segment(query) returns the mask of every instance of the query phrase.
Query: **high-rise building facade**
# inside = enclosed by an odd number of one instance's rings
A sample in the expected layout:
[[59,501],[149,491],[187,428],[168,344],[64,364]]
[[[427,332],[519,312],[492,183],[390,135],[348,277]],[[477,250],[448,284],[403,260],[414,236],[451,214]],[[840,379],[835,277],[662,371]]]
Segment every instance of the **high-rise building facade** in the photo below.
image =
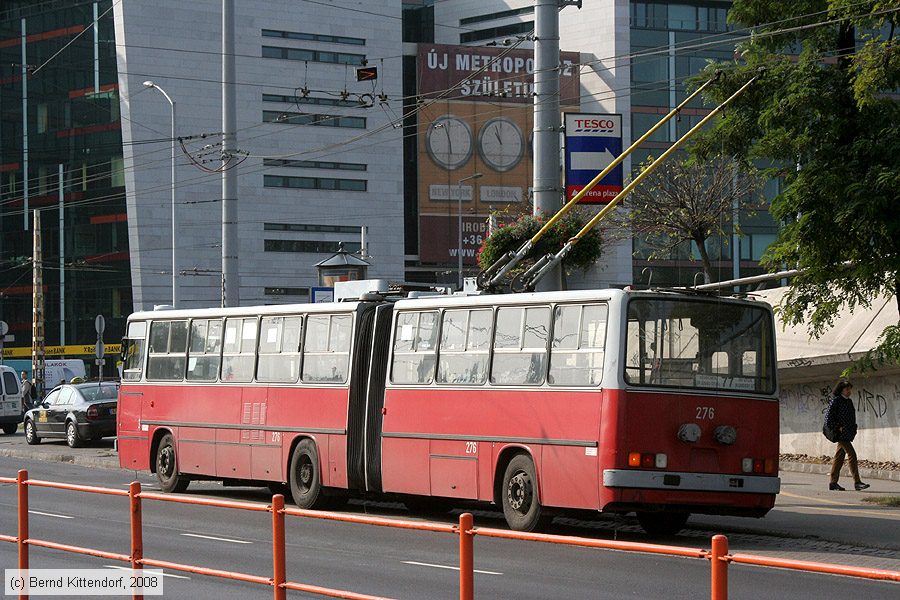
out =
[[120,338],[132,306],[119,95],[111,0],[87,1],[70,0],[50,2],[0,1],[0,223],[0,318],[8,323],[16,346],[30,346],[32,325],[32,286],[33,210],[41,211],[46,342],[53,345],[93,343],[95,315],[105,315],[108,339]]

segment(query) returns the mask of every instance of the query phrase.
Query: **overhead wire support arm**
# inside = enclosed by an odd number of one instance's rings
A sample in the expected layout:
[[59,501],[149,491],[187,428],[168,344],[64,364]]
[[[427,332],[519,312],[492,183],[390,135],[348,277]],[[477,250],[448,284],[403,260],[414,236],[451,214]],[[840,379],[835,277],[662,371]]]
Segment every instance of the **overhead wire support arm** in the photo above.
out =
[[672,118],[680,113],[685,107],[708,87],[720,79],[722,74],[721,70],[716,70],[713,76],[668,113],[617,157],[546,222],[535,235],[528,240],[515,252],[509,251],[502,256],[493,264],[479,274],[477,278],[477,283],[480,289],[487,289],[497,285],[500,281],[528,255],[540,239],[586,195],[630,154]]
[[608,204],[596,215],[554,255],[550,254],[546,255],[539,260],[519,278],[519,283],[513,286],[514,291],[530,291],[543,276],[561,262],[571,252],[574,247],[596,224],[609,213],[646,177],[651,173],[667,158],[679,148],[708,122],[721,112],[724,108],[742,93],[761,76],[761,71],[745,83],[729,97],[715,108],[668,148],[655,160],[645,167],[637,177],[633,180]]

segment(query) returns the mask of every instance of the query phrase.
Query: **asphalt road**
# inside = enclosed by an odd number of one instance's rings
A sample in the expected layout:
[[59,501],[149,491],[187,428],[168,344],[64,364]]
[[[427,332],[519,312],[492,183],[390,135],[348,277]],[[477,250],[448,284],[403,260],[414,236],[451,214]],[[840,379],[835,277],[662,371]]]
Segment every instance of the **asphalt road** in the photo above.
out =
[[[820,493],[823,476],[787,473],[778,508],[763,520],[694,518],[685,533],[674,538],[648,538],[630,519],[601,517],[589,519],[557,518],[551,532],[603,539],[620,539],[708,548],[711,533],[727,533],[733,551],[895,569],[900,565],[900,543],[897,538],[900,511],[862,505],[854,491],[839,499]],[[674,558],[523,542],[475,538],[476,597],[496,599],[639,598],[701,598],[709,596],[709,566],[706,560]],[[287,522],[288,580],[395,598],[453,598],[457,593],[457,540],[454,536],[288,517]],[[147,557],[269,576],[271,572],[269,515],[146,501],[144,508],[144,548]],[[122,498],[40,488],[31,488],[31,537],[128,553],[128,503]],[[900,588],[893,584],[737,565],[730,566],[730,598],[896,598]],[[19,468],[27,468],[31,477],[125,489],[136,473],[98,466],[113,462],[109,445],[73,450],[51,441],[36,448],[24,447],[28,457],[0,457],[0,474],[13,477]],[[266,587],[167,570],[164,595],[171,598],[270,597]],[[93,568],[115,564],[109,561],[32,547],[32,566]],[[211,483],[191,484],[190,494],[267,503],[268,493],[258,488],[227,488]],[[0,533],[15,533],[16,498],[13,486],[0,486]],[[354,501],[347,511],[403,518],[411,518],[397,503]],[[499,513],[476,509],[476,526],[503,526]],[[0,544],[0,560],[6,569],[16,565],[14,544]],[[873,482],[873,490],[896,494],[898,482]],[[845,528],[858,531],[855,542],[830,533]],[[140,473],[136,475],[146,490],[156,488],[154,478]],[[10,442],[21,435],[3,438],[0,454],[12,454]],[[868,529],[878,533],[873,539],[859,534]],[[289,597],[314,597],[290,592]],[[459,510],[445,520],[453,522]]]

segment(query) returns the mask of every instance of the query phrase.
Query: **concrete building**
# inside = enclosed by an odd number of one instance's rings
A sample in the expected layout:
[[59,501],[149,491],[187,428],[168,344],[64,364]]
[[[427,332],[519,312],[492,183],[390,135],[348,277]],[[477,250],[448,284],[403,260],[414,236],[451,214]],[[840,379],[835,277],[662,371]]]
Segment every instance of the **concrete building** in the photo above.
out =
[[[401,88],[401,2],[380,2],[375,9],[340,2],[332,6],[281,0],[261,2],[235,2],[235,43],[237,123],[236,154],[226,166],[238,171],[238,205],[240,304],[308,302],[310,286],[316,285],[315,264],[337,250],[341,241],[349,252],[360,249],[361,228],[366,226],[371,277],[399,278],[403,269],[402,130],[391,126],[399,116]],[[176,103],[176,137],[185,139],[186,153],[178,149],[176,175],[176,272],[183,307],[218,306],[221,296],[221,146],[222,114],[221,69],[222,3],[218,0],[201,0],[187,4],[166,0],[154,3],[118,3],[114,6],[121,101],[128,217],[135,311],[170,302],[172,263],[170,164],[165,145],[137,145],[142,139],[167,137],[171,108],[163,96],[142,84],[150,79]],[[367,65],[378,68],[378,80],[357,82],[357,68]]]

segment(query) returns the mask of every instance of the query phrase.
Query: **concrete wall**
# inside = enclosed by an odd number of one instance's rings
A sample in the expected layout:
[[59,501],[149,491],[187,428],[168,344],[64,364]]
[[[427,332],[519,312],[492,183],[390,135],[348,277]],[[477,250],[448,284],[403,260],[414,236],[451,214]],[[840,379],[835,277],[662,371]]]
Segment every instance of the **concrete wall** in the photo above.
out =
[[[894,376],[854,377],[853,401],[859,430],[854,445],[859,458],[878,462],[885,461],[900,462],[900,377]],[[806,454],[816,456],[833,454],[837,446],[826,440],[821,431],[833,381],[822,382],[782,385],[780,397],[781,453]]]

